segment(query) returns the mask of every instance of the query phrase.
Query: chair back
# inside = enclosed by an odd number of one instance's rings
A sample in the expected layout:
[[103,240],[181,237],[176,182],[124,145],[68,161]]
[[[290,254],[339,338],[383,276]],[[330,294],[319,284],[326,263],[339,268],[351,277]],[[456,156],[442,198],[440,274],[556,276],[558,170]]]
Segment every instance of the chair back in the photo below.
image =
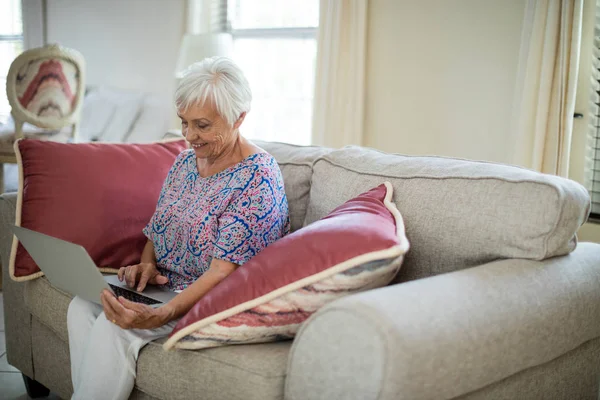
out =
[[53,44],[25,51],[16,58],[12,63],[9,70],[6,87],[7,95],[15,125],[16,134],[17,138],[23,137],[22,126],[26,122],[44,129],[59,130],[66,126],[72,125],[72,135],[75,140],[81,113],[85,86],[84,73],[85,62],[83,56],[78,51]]

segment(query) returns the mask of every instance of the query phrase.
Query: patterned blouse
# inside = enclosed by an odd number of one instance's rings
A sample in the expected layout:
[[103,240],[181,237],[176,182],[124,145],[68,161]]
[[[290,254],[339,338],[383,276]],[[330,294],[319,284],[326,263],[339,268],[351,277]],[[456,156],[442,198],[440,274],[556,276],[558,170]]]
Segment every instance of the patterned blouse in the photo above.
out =
[[290,228],[287,199],[285,193],[282,175],[277,163],[271,155],[264,153],[253,154],[242,161],[214,175],[204,178],[198,174],[194,150],[188,149],[180,154],[169,172],[160,194],[156,210],[143,232],[153,242],[159,271],[169,279],[169,286],[174,290],[184,289],[207,271],[213,258],[242,265],[271,243],[287,234]]

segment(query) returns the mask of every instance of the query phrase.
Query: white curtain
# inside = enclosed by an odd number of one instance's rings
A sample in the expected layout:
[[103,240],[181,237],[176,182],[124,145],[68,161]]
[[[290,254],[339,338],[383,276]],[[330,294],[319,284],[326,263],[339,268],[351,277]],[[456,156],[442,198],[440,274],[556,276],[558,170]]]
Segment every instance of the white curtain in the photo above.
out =
[[351,144],[361,145],[363,140],[364,101],[365,91],[365,69],[367,22],[367,0],[321,0],[315,84],[315,90],[313,118],[313,143],[336,148]]
[[515,100],[515,132],[516,145],[514,163],[543,172],[568,177],[569,153],[570,153],[581,38],[583,0],[528,0],[525,16],[521,50],[518,83]]

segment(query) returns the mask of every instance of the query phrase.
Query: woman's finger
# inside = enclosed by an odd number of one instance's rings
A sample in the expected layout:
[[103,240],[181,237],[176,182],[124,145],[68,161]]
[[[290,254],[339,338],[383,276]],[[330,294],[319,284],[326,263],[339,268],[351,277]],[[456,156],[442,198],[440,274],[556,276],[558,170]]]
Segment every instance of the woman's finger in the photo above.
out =
[[141,273],[137,289],[139,292],[143,291],[146,286],[146,285],[151,277],[152,271],[146,270]]
[[108,301],[108,297],[104,291],[101,296],[101,300],[106,318],[110,321],[114,323],[116,323],[117,316],[115,314],[114,310],[111,306]]
[[122,267],[120,268],[119,268],[117,276],[118,276],[119,281],[123,282],[124,274],[125,272],[127,267]]
[[121,296],[121,297],[118,298],[118,301],[126,308],[139,312],[145,312],[148,306],[147,306],[143,304],[130,301]]
[[125,274],[126,278],[126,282],[129,287],[133,288],[137,279],[137,275],[138,265],[133,265],[135,266],[131,266],[127,267],[127,270]]
[[126,323],[131,323],[135,316],[135,312],[127,308],[120,303],[114,296],[111,296],[106,299],[112,309],[116,315],[118,315],[121,320]]

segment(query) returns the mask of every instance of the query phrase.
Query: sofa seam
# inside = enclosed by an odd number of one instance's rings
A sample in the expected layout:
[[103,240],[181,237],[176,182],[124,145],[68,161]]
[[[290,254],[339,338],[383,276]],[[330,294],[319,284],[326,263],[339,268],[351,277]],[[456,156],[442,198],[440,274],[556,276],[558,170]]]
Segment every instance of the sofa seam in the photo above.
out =
[[[544,239],[544,258],[548,257],[549,253],[548,247],[549,245],[550,237],[557,231],[559,223],[563,216],[564,208],[564,199],[562,191],[559,191],[558,188],[555,188],[557,193],[556,199],[556,203],[559,209],[555,222],[549,233],[547,233]],[[570,237],[569,241],[572,239]],[[563,207],[560,205],[563,204]]]
[[[207,350],[205,349],[198,350],[180,349],[175,350],[178,351],[188,351],[197,352],[198,356],[208,360],[229,366],[242,371],[247,372],[259,377],[266,378],[276,378],[285,377],[286,375],[285,373],[281,375],[275,375],[271,374],[267,375],[261,374],[255,371],[227,362],[201,354],[202,350]],[[158,346],[162,348],[162,344],[157,343],[156,341],[148,342],[148,345]]]
[[[27,301],[24,301],[24,304],[33,320],[34,317],[40,323],[49,329],[53,332],[62,340],[62,334],[38,317],[33,313],[30,306],[29,306]],[[68,300],[69,296],[59,289],[51,285],[47,279],[48,278],[40,277],[40,279],[46,279],[42,282],[45,282],[44,285],[51,290],[53,289],[60,295]],[[68,334],[67,336],[67,342],[68,340]]]
[[[350,150],[357,149],[361,149],[370,151],[375,152],[382,155],[390,155],[403,157],[410,158],[428,158],[444,160],[451,160],[464,161],[488,165],[504,166],[508,166],[516,168],[525,171],[536,172],[528,168],[523,167],[516,165],[511,165],[498,162],[479,160],[469,159],[465,158],[457,157],[434,155],[413,155],[397,153],[388,153],[371,147],[361,146],[357,146],[349,145],[337,150],[338,151]],[[335,150],[324,155],[325,156],[337,151]]]
[[308,162],[289,162],[283,161],[281,162],[277,161],[277,164],[281,166],[285,166],[287,165],[303,167],[311,168],[314,161],[312,162],[306,161]]

